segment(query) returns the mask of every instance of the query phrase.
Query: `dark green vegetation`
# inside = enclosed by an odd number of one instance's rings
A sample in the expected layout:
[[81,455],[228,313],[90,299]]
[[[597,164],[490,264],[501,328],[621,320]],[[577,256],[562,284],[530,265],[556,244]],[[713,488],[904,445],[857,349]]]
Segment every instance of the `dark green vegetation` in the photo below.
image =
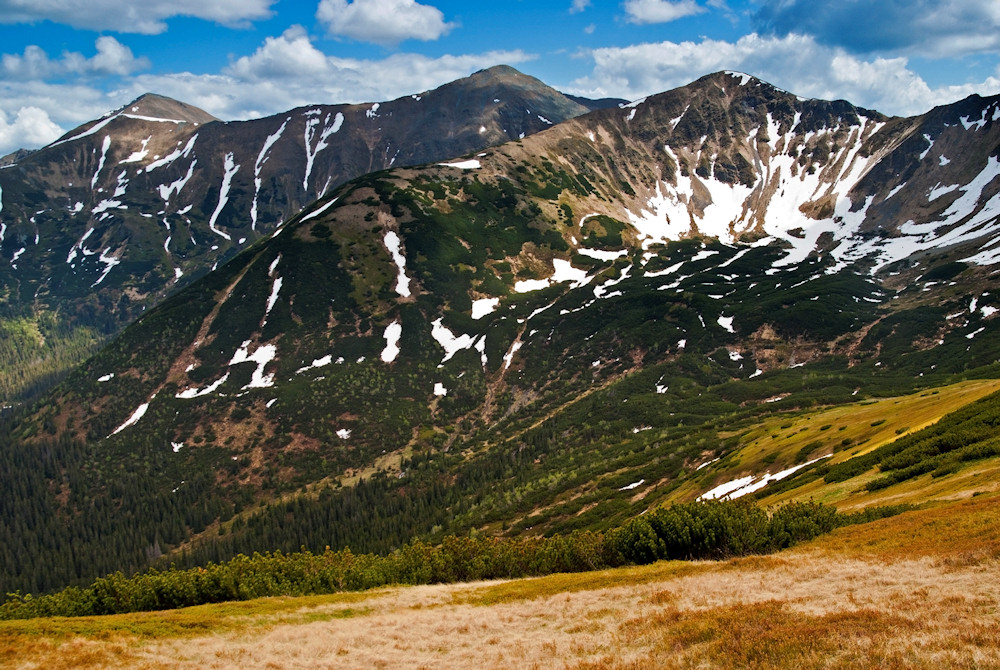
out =
[[99,579],[84,588],[72,587],[48,596],[34,597],[13,594],[0,608],[0,620],[52,616],[84,616],[170,609],[210,603],[283,595],[309,595],[368,589],[386,585],[447,583],[605,569],[630,564],[645,564],[662,559],[725,558],[773,552],[818,536],[840,526],[883,518],[906,510],[902,507],[874,509],[859,515],[840,515],[834,508],[816,504],[795,503],[778,508],[770,515],[749,503],[712,501],[659,508],[606,534],[583,532],[545,538],[503,539],[492,537],[445,537],[437,547],[416,540],[387,555],[355,554],[348,549],[337,551],[255,554],[191,569],[151,570],[128,578],[120,572]]
[[[803,368],[779,369],[748,380],[748,360],[732,361],[725,342],[746,352],[737,337],[712,324],[722,310],[738,315],[744,300],[723,303],[703,295],[716,289],[702,260],[700,273],[678,283],[679,292],[658,291],[633,278],[615,285],[623,294],[588,308],[609,310],[607,317],[573,320],[559,305],[579,305],[571,292],[548,290],[544,301],[557,304],[529,321],[547,345],[521,348],[526,363],[504,371],[500,362],[483,372],[477,351],[462,352],[439,369],[440,351],[427,335],[408,343],[404,326],[403,353],[390,372],[378,358],[382,338],[358,338],[356,320],[330,340],[352,361],[292,376],[293,382],[251,391],[260,400],[236,404],[240,381],[230,395],[184,400],[172,397],[180,386],[167,386],[137,426],[106,438],[151,391],[141,379],[121,374],[101,385],[81,382],[144,361],[164,365],[144,367],[150,378],[162,373],[196,335],[213,302],[240,271],[228,268],[164,305],[134,329],[136,336],[116,341],[66,385],[68,394],[80,394],[79,406],[99,407],[107,386],[119,383],[118,414],[96,413],[84,420],[44,403],[36,419],[9,424],[1,469],[4,517],[0,547],[6,591],[43,592],[119,570],[129,573],[151,564],[190,567],[266,550],[321,552],[325,546],[386,554],[418,537],[429,543],[477,528],[513,538],[612,529],[669,497],[683,482],[696,481],[704,491],[739,444],[731,435],[768,417],[873,397],[882,397],[997,372],[990,362],[998,356],[996,338],[976,337],[971,358],[963,329],[945,337],[944,345],[875,366],[872,359],[850,366],[844,356],[828,355]],[[622,362],[594,367],[591,361],[634,348],[656,351],[656,341],[666,342],[661,360],[634,370]],[[347,280],[319,283],[306,261],[295,267],[307,289],[335,286],[332,301],[354,306]],[[387,446],[409,443],[411,450],[342,484],[336,476],[348,468],[363,468]],[[487,423],[479,413],[477,397],[501,371],[508,383]],[[286,234],[252,268],[267,268],[277,255],[309,251],[299,238]],[[733,279],[728,288],[776,298],[780,290],[751,280],[759,272],[745,265],[746,279]],[[277,305],[268,321],[308,343],[309,331]],[[663,250],[670,264],[702,250],[698,243],[678,243]],[[822,462],[779,484],[787,488],[824,476]],[[450,393],[430,409],[428,379],[444,379]],[[309,363],[331,343],[323,339],[287,368]],[[833,276],[815,294],[839,301]],[[742,256],[743,262],[768,262],[767,248]],[[233,351],[241,337],[219,330],[231,340],[217,351]],[[346,414],[380,417],[372,424],[340,418]],[[334,434],[344,425],[355,428],[348,442]],[[719,260],[733,257],[737,250],[717,246]],[[265,298],[235,293],[248,304],[263,304]],[[791,268],[773,281],[799,281]],[[518,398],[531,389],[544,389],[528,403]],[[336,240],[325,238],[312,247],[335,249]],[[721,457],[718,466],[695,471],[696,465]],[[267,491],[287,492],[287,498],[268,501]],[[217,370],[200,380],[202,387],[222,375]],[[265,414],[264,399],[274,397],[273,414]],[[291,271],[282,290],[294,291]],[[748,311],[733,323],[759,318]],[[681,335],[689,339],[682,351],[675,348]],[[554,366],[562,347],[565,368]],[[199,361],[211,365],[212,348]],[[530,314],[527,302],[514,313]],[[808,265],[800,277],[815,276]]]

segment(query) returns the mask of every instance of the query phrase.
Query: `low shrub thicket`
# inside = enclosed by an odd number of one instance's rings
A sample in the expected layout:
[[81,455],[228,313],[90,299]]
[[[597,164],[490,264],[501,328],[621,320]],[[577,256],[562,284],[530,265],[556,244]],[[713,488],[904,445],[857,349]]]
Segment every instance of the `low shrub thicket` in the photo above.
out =
[[276,596],[293,596],[363,590],[391,584],[447,583],[595,570],[667,559],[712,559],[776,551],[850,523],[863,522],[901,512],[905,508],[879,509],[853,515],[839,515],[833,507],[814,503],[790,503],[769,513],[747,501],[706,501],[657,508],[605,534],[586,531],[544,538],[447,537],[437,546],[416,540],[387,555],[355,554],[348,549],[336,551],[240,555],[229,561],[188,569],[150,570],[130,577],[118,572],[99,579],[86,588],[72,587],[41,597],[12,593],[0,607],[0,620],[53,616],[84,616],[171,609],[202,604]]
[[628,562],[641,564],[663,559],[718,559],[750,554],[769,553],[818,536],[842,525],[847,518],[839,515],[835,508],[817,503],[791,503],[778,508],[771,515],[749,502],[706,501],[662,507],[633,519],[609,534],[611,543]]

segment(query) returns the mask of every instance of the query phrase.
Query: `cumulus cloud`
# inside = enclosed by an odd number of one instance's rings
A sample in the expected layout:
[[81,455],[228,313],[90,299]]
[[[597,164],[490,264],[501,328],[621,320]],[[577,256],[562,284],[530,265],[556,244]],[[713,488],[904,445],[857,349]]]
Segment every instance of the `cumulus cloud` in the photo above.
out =
[[188,102],[224,119],[248,119],[282,112],[294,107],[320,103],[354,103],[383,101],[431,89],[481,69],[501,63],[514,65],[533,59],[532,55],[519,51],[491,51],[478,54],[427,56],[409,53],[398,53],[381,60],[371,60],[331,57],[318,50],[302,27],[292,27],[280,36],[268,38],[253,54],[235,60],[221,74],[201,75],[186,73],[162,75],[140,75],[116,94],[124,103],[146,91],[153,91]]
[[118,101],[92,86],[77,81],[71,84],[54,84],[36,81],[15,81],[0,76],[0,156],[20,148],[34,149],[45,145],[76,126],[100,117],[128,100]]
[[443,13],[435,7],[418,3],[414,0],[330,0],[321,0],[316,15],[317,19],[326,25],[329,34],[344,36],[360,41],[390,46],[408,39],[416,39],[426,41],[435,40],[449,32],[456,24],[445,22]]
[[1000,4],[995,0],[881,0],[877,2],[846,2],[842,0],[760,0],[759,7],[752,19],[757,32],[781,36],[796,33],[813,35],[819,43],[843,47],[853,53],[885,53],[892,52],[926,56],[954,56],[1000,49]]
[[65,53],[57,60],[52,60],[43,49],[34,45],[27,46],[23,54],[3,54],[0,58],[0,69],[6,79],[25,80],[48,79],[72,75],[84,76],[127,75],[150,66],[146,58],[135,58],[131,50],[111,36],[102,36],[97,39],[95,44],[97,53],[89,59],[77,52]]
[[570,13],[578,13],[584,11],[591,4],[590,0],[573,0],[570,10],[569,9]]
[[825,99],[842,99],[889,114],[908,115],[923,113],[934,105],[952,102],[973,93],[994,94],[1000,87],[1000,79],[992,76],[979,83],[932,88],[910,68],[906,57],[863,59],[840,48],[821,45],[811,36],[792,34],[780,37],[751,34],[732,42],[714,40],[650,43],[620,48],[603,48],[588,52],[595,63],[591,74],[575,81],[568,92],[591,97],[619,96],[632,99],[682,86],[706,74],[721,70],[740,70],[801,96]]
[[624,7],[629,22],[640,24],[667,23],[688,16],[706,11],[693,0],[681,0],[673,2],[666,0],[625,0]]
[[0,24],[32,23],[45,20],[84,29],[147,34],[157,34],[166,31],[165,19],[177,16],[200,18],[231,26],[245,25],[250,21],[268,18],[271,14],[270,7],[276,0],[148,0],[139,3],[132,0],[0,0]]
[[9,122],[6,114],[0,109],[0,156],[4,156],[21,148],[33,148],[45,145],[53,141],[63,134],[62,129],[51,120],[47,112],[37,107],[28,106],[18,109],[14,115],[13,121]]

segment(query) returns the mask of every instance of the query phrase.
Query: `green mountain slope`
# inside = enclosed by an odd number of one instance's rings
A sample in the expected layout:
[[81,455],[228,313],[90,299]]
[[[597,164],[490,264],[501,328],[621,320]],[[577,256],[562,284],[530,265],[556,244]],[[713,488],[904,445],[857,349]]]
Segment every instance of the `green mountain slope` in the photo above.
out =
[[542,83],[507,66],[497,66],[429,91],[391,101],[358,105],[315,105],[252,121],[226,123],[184,103],[148,93],[110,115],[75,129],[47,147],[23,156],[0,171],[0,327],[7,331],[37,330],[40,335],[0,346],[0,403],[9,404],[37,395],[96,350],[97,346],[171,293],[228,260],[254,241],[264,238],[316,198],[349,180],[375,170],[445,159],[531,134],[589,110]]
[[[822,439],[748,446],[746,436],[789,416],[998,375],[997,300],[991,293],[996,159],[987,146],[1000,130],[991,115],[997,100],[969,100],[916,119],[888,119],[842,102],[805,101],[744,76],[721,73],[626,108],[598,110],[531,137],[444,163],[378,172],[344,184],[218,269],[151,310],[30,410],[13,419],[4,434],[8,503],[31,512],[5,521],[2,556],[11,588],[45,589],[119,568],[136,569],[164,556],[186,564],[225,558],[240,551],[350,546],[359,551],[385,551],[413,538],[476,530],[520,535],[606,528],[661,502],[697,497],[730,480],[761,477],[832,454],[835,464],[855,447]],[[924,200],[923,217],[900,219],[894,199]],[[941,179],[966,175],[947,195],[926,192],[935,169]],[[931,131],[953,160],[923,160]],[[861,424],[845,428],[861,441]],[[884,165],[913,166],[890,174]]]

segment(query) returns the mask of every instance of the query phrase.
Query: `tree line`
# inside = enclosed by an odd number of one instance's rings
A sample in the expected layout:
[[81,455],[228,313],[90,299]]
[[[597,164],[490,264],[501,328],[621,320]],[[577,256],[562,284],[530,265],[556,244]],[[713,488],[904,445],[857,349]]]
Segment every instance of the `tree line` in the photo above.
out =
[[276,596],[295,596],[364,590],[391,584],[430,584],[545,575],[560,572],[579,572],[650,563],[662,559],[715,559],[777,551],[846,525],[877,519],[904,511],[905,507],[876,508],[853,515],[839,514],[834,507],[816,503],[789,503],[769,513],[749,502],[712,500],[657,508],[605,533],[586,531],[548,537],[512,538],[449,535],[437,546],[415,540],[388,554],[355,554],[348,548],[336,550],[241,554],[230,560],[191,568],[150,569],[130,577],[119,571],[98,579],[86,587],[70,587],[40,598],[14,592],[0,607],[0,620],[55,616],[80,616],[163,610],[202,604]]

